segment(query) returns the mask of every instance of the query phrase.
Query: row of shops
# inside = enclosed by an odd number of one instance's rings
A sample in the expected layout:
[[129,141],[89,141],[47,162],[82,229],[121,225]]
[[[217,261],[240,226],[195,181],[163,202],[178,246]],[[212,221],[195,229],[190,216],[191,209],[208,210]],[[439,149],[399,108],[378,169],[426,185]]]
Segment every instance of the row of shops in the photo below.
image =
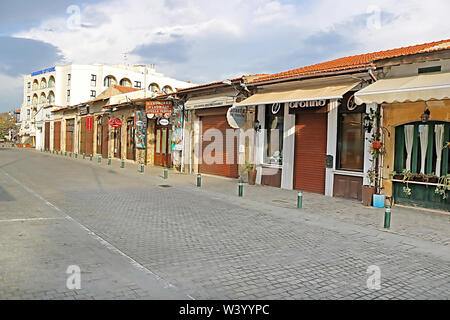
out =
[[442,43],[424,45],[340,59],[275,75],[255,75],[179,90],[175,93],[150,97],[119,98],[107,95],[90,102],[73,107],[53,110],[53,120],[45,123],[45,148],[128,160],[149,165],[172,167],[186,173],[200,173],[247,180],[249,171],[256,171],[256,183],[279,188],[304,191],[362,201],[367,192],[386,195],[386,203],[411,205],[450,211],[448,177],[450,166],[449,147],[450,133],[450,52]]

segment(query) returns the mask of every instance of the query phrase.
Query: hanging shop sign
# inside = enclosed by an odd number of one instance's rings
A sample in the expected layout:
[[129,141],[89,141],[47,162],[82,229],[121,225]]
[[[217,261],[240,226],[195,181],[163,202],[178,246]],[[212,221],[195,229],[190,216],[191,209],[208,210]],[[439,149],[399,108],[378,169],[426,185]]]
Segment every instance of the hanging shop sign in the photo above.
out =
[[327,105],[328,101],[323,99],[321,100],[312,100],[306,101],[290,102],[289,104],[289,108],[292,109],[302,108],[306,108],[323,107]]
[[110,126],[116,128],[118,128],[122,126],[122,122],[121,120],[116,118],[117,119],[113,119],[109,121]]
[[141,149],[145,149],[146,147],[147,122],[147,118],[145,112],[143,111],[136,111],[136,115],[135,120],[136,118],[135,127],[136,125],[135,132],[135,136],[136,148]]
[[159,122],[160,125],[165,126],[169,125],[169,120],[167,119],[160,119]]
[[83,106],[79,107],[79,112],[81,116],[86,115],[89,113],[89,107],[87,106]]
[[154,116],[149,116],[149,118],[157,117],[161,117],[170,118],[170,116],[173,110],[173,105],[172,101],[147,101],[146,104],[146,112],[148,115],[152,115]]
[[86,118],[86,127],[87,131],[92,131],[93,129],[93,116],[89,116],[87,117]]
[[236,106],[229,108],[227,112],[227,119],[228,123],[232,128],[237,129],[242,128],[244,125],[246,121],[246,107],[239,106]]

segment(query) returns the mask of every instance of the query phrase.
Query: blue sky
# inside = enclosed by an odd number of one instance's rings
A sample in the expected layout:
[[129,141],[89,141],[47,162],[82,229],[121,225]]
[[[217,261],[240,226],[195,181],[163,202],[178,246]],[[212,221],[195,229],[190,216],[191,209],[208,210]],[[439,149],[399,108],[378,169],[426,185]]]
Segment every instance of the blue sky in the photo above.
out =
[[220,80],[245,74],[279,72],[343,56],[450,38],[450,30],[447,16],[450,11],[450,2],[446,0],[380,0],[376,1],[354,0],[279,1],[263,0],[229,0],[225,2],[216,0],[68,0],[48,1],[0,0],[0,81],[5,84],[0,91],[0,112],[19,107],[22,101],[23,75],[44,68],[67,63],[123,63],[123,53],[128,52],[128,63],[146,64],[156,64],[157,70],[175,78],[201,83]]

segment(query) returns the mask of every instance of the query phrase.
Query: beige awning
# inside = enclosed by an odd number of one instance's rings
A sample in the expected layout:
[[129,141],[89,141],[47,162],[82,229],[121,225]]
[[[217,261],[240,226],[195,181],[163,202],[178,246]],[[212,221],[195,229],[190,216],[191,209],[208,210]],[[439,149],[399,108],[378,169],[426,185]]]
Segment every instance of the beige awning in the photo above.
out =
[[304,101],[336,99],[343,98],[343,95],[358,85],[362,81],[358,80],[340,83],[338,84],[334,84],[307,86],[302,87],[302,88],[286,90],[261,92],[256,94],[237,104],[239,106],[244,106],[268,104]]
[[355,100],[357,104],[368,104],[375,103],[380,104],[384,103],[405,102],[410,102],[447,99],[450,97],[450,73],[432,73],[406,77],[380,80],[359,91],[355,95]]
[[218,107],[233,105],[235,101],[233,97],[221,96],[216,96],[218,97],[213,97],[201,99],[197,99],[193,98],[189,99],[188,100],[185,104],[185,110],[200,109]]

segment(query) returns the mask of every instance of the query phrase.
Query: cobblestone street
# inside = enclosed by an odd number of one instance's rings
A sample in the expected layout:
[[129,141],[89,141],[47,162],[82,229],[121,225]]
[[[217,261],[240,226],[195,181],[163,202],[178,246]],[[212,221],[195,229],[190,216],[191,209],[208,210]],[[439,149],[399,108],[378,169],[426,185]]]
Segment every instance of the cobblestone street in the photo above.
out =
[[[0,299],[298,299],[448,299],[450,290],[450,216],[442,213],[394,207],[392,228],[389,232],[382,229],[383,209],[366,208],[357,202],[305,193],[303,210],[295,209],[296,192],[257,186],[244,188],[244,198],[237,198],[237,181],[204,176],[202,188],[195,188],[195,177],[170,172],[168,181],[162,178],[161,168],[148,168],[144,174],[138,173],[136,165],[127,164],[125,169],[120,169],[117,160],[110,165],[29,150],[0,149]],[[82,289],[73,291],[66,289],[66,270],[69,265],[79,265],[82,272]],[[381,268],[381,290],[367,289],[367,268],[373,264]]]

